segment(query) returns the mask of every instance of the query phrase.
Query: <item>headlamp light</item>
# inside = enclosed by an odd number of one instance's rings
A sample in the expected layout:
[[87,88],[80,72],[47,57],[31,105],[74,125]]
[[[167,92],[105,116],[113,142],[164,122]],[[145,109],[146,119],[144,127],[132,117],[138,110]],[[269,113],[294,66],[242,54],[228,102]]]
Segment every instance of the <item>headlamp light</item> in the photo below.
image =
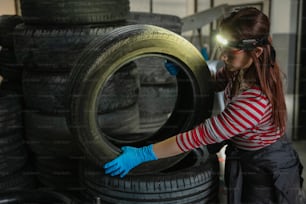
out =
[[227,46],[228,44],[228,40],[219,34],[217,34],[216,37],[217,42],[224,46]]
[[268,38],[266,37],[264,37],[260,39],[246,39],[238,41],[230,41],[228,40],[223,36],[219,34],[216,37],[217,42],[221,45],[225,47],[230,47],[239,49],[244,50],[249,50],[249,51],[254,49],[259,46],[263,45],[268,44]]

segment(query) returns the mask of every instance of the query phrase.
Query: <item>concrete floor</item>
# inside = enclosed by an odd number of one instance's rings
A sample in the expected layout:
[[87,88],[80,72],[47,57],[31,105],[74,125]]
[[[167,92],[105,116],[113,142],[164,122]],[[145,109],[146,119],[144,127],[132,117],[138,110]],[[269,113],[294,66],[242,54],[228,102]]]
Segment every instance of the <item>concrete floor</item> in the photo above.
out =
[[[296,150],[299,155],[301,162],[304,167],[302,175],[303,179],[304,177],[304,182],[303,189],[305,193],[306,191],[306,140],[302,140],[304,141],[296,141],[292,142],[293,146]],[[220,182],[219,199],[220,203],[218,204],[226,204],[226,192],[223,180],[224,172],[224,161],[225,159],[223,149],[218,154],[220,165]]]

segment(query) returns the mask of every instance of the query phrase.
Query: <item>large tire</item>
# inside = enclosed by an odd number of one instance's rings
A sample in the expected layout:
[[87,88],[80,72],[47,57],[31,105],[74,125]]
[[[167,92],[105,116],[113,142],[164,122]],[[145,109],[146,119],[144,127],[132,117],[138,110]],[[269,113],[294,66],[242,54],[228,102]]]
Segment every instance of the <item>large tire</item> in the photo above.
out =
[[[79,137],[80,144],[91,159],[101,166],[108,160],[112,159],[120,154],[119,147],[110,141],[105,133],[100,130],[97,121],[97,100],[100,88],[104,86],[108,78],[114,74],[122,66],[138,57],[151,54],[163,56],[177,63],[182,70],[177,77],[178,89],[178,99],[175,108],[170,117],[165,124],[150,140],[143,141],[136,145],[142,145],[159,141],[179,132],[188,130],[201,122],[210,115],[210,110],[212,105],[210,87],[210,73],[206,64],[202,56],[194,46],[182,37],[170,31],[159,27],[148,25],[132,25],[119,28],[92,42],[82,54],[71,73],[68,91],[69,99],[67,104],[70,106],[70,113],[67,118],[73,133]],[[168,158],[155,161],[144,164],[134,170],[141,173],[157,171],[168,167],[178,160],[178,158]],[[183,158],[180,154],[179,158]]]
[[199,165],[197,165],[183,169],[178,169],[165,173],[160,173],[143,176],[127,176],[123,179],[103,174],[100,169],[89,164],[81,166],[81,180],[86,190],[84,191],[85,197],[89,198],[87,203],[92,203],[94,198],[98,197],[106,204],[134,204],[138,203],[145,204],[151,204],[155,203],[162,204],[174,204],[178,203],[183,204],[205,204],[218,203],[219,179],[219,165],[216,155],[211,155],[209,159]]
[[21,10],[24,21],[28,24],[64,24],[68,25],[75,24],[86,24],[103,23],[126,20],[129,13],[129,0],[86,0],[88,1],[80,0],[51,0],[53,1],[45,0],[21,0]]

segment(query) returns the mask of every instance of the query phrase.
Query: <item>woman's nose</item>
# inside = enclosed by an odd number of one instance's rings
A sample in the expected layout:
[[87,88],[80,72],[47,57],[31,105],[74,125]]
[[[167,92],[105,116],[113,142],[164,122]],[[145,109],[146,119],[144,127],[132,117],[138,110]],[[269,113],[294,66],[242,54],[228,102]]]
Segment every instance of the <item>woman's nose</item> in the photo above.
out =
[[222,54],[221,52],[220,58],[222,61],[226,61],[228,58],[227,54],[223,52]]

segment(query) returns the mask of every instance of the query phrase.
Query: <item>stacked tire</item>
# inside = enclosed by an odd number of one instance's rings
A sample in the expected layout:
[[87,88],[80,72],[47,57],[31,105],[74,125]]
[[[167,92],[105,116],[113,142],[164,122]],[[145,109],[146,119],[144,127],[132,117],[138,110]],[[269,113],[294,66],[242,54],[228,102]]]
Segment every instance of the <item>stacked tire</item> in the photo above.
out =
[[[122,26],[129,12],[129,2],[125,0],[108,1],[104,0],[72,0],[68,2],[63,0],[56,0],[51,2],[46,0],[22,0],[21,5],[21,10],[24,23],[17,26],[14,31],[14,46],[18,63],[23,64],[22,83],[22,90],[24,95],[25,113],[25,134],[30,148],[33,153],[33,158],[39,180],[43,187],[61,191],[80,191],[78,176],[78,164],[80,160],[84,159],[82,151],[79,146],[76,136],[72,134],[66,123],[65,116],[68,110],[65,106],[65,96],[68,79],[76,59],[90,41],[101,36],[117,27]],[[127,94],[121,93],[119,103],[115,97],[106,102],[102,101],[100,112],[110,114],[121,108],[134,107],[137,90],[137,79],[135,75],[131,81],[130,76],[136,67],[131,63],[124,71],[120,72],[110,81],[107,89],[103,94],[110,95],[113,89],[120,90],[121,82],[129,78],[131,92],[123,106],[120,102],[126,99]]]
[[35,181],[32,172],[33,170],[29,158],[29,154],[24,137],[24,132],[23,125],[24,127],[23,114],[24,110],[21,92],[21,66],[17,64],[14,52],[13,36],[12,34],[16,25],[23,22],[19,16],[11,15],[0,16],[0,44],[2,48],[0,52],[0,75],[4,78],[0,86],[0,167],[0,188],[1,192],[17,189],[30,189],[35,187]]
[[118,177],[114,178],[103,174],[97,166],[90,164],[83,164],[81,170],[84,183],[87,187],[85,193],[87,197],[88,203],[92,203],[98,198],[107,204],[119,203],[132,204],[139,203],[143,204],[164,203],[178,203],[182,204],[199,203],[218,203],[218,199],[219,177],[216,173],[219,168],[216,155],[211,155],[207,160],[203,161],[199,164],[183,168],[180,166],[174,170],[144,175],[129,175],[122,179]]

